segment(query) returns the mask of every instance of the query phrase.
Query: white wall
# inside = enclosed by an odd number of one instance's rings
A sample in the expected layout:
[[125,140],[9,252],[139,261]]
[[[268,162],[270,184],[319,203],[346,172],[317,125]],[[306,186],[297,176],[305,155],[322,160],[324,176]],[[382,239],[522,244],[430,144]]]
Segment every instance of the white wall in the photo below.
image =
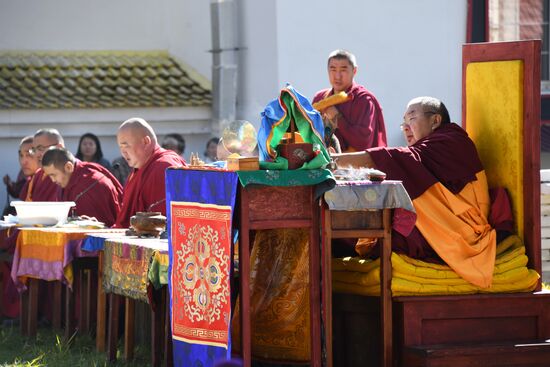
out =
[[[240,110],[242,117],[260,123],[259,115],[269,100],[277,97],[280,88],[288,81],[301,93],[311,98],[316,91],[329,86],[326,69],[326,58],[331,51],[338,48],[348,49],[357,56],[359,67],[356,81],[364,85],[376,95],[383,108],[390,145],[404,144],[398,126],[401,122],[406,103],[416,96],[431,95],[442,99],[448,107],[453,120],[461,122],[461,45],[465,42],[467,1],[418,0],[414,1],[400,0],[387,1],[365,0],[341,0],[337,3],[326,0],[263,0],[259,6],[255,0],[242,0],[244,18],[242,21],[246,30],[252,30],[252,34],[244,34],[242,39],[244,48],[242,65],[245,73],[242,94],[246,100]],[[279,32],[273,36],[275,27]]]
[[241,52],[239,54],[239,92],[237,96],[237,117],[249,121],[258,127],[260,123],[260,114],[269,101],[277,97],[277,93],[280,88],[279,65],[279,51],[277,42],[278,34],[276,8],[276,0],[236,0],[238,5],[238,16],[240,43]]
[[[165,36],[168,41],[167,49],[174,55],[211,81],[212,67],[211,40],[210,2],[206,0],[167,0],[167,5],[164,10],[166,13],[164,18],[166,22]],[[148,3],[157,4],[158,1],[154,1],[140,0]]]

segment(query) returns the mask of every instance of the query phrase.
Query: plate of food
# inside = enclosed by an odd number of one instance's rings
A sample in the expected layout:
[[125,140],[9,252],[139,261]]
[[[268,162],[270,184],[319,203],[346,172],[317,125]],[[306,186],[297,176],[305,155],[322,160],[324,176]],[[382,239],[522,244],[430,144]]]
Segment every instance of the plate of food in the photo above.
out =
[[374,182],[379,182],[384,181],[386,177],[385,173],[379,170],[371,168],[340,168],[333,171],[333,174],[336,179],[342,181],[364,181],[368,180]]

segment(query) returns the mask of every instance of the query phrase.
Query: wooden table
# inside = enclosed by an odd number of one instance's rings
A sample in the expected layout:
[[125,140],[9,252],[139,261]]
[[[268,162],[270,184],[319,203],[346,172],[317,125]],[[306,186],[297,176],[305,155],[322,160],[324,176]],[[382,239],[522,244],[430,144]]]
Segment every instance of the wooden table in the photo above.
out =
[[297,186],[289,187],[249,185],[240,189],[240,200],[238,206],[240,223],[239,228],[239,246],[240,285],[241,347],[244,367],[250,367],[251,363],[250,289],[250,231],[266,229],[289,228],[309,228],[309,237],[310,316],[311,360],[311,366],[321,366],[322,362],[321,348],[320,271],[320,238],[319,215],[319,200],[314,197],[314,186]]
[[[82,252],[80,246],[87,233],[95,231],[90,229],[57,227],[53,228],[20,228],[12,268],[12,278],[21,292],[21,334],[33,337],[36,336],[39,281],[53,282],[53,302],[54,306],[52,323],[55,328],[61,328],[62,283],[70,286],[66,288],[65,336],[69,337],[72,333],[73,322],[72,318],[74,302],[71,286],[76,283],[83,288],[81,294],[80,310],[82,317],[79,318],[79,331],[87,333],[90,323],[90,319],[87,299],[92,297],[89,290],[90,276],[85,277],[81,271],[74,272],[74,283],[70,277],[73,272],[73,261],[80,258],[91,257],[96,257],[98,253],[88,253]],[[26,288],[23,279],[28,279],[28,291],[24,292]]]
[[106,348],[106,336],[107,330],[106,326],[107,320],[107,298],[103,288],[103,267],[104,257],[103,252],[105,240],[109,238],[125,237],[125,229],[109,229],[104,232],[98,233],[88,233],[83,243],[82,248],[85,251],[98,253],[97,290],[97,304],[96,309],[97,313],[96,318],[96,348],[98,352],[105,352]]
[[[325,194],[325,200],[322,206],[322,215],[324,223],[323,239],[327,245],[323,246],[323,298],[326,335],[327,365],[331,367],[333,363],[332,344],[332,277],[331,254],[330,246],[332,239],[341,238],[377,238],[383,240],[380,249],[380,272],[381,346],[381,366],[392,366],[392,326],[391,263],[390,259],[391,253],[392,212],[393,208],[403,208],[407,210],[414,211],[411,200],[399,181],[386,181],[381,184],[367,182],[340,183],[331,191]],[[350,201],[346,202],[346,196]]]
[[[140,300],[151,305],[152,319],[152,365],[157,366],[161,365],[163,350],[166,357],[166,363],[171,364],[171,356],[169,334],[169,309],[167,299],[167,288],[166,284],[159,289],[153,290],[152,295],[153,299],[148,299],[149,275],[150,266],[157,260],[167,264],[168,241],[155,238],[119,237],[113,238],[106,238],[104,244],[102,273],[104,290],[109,294],[109,302],[107,334],[107,354],[110,361],[116,360],[117,345],[119,332],[119,312],[121,300],[125,303],[124,357],[128,361],[132,360],[134,351],[135,313],[135,301]],[[128,278],[142,280],[141,284],[137,285],[136,280],[127,284],[120,280],[121,271],[128,271]],[[155,259],[159,255],[163,260]]]
[[[330,185],[333,181],[329,171],[323,170],[257,171],[228,172],[216,170],[169,169],[166,174],[167,180],[167,201],[172,206],[180,202],[186,205],[195,204],[199,205],[234,206],[236,223],[231,224],[239,229],[239,283],[241,352],[244,366],[249,367],[252,360],[250,306],[250,270],[251,231],[268,229],[285,229],[304,228],[309,231],[309,282],[311,329],[311,366],[321,366],[322,362],[321,339],[320,256],[320,201],[316,197],[315,189],[322,189],[318,184]],[[176,220],[181,224],[181,220],[168,210],[169,222]],[[227,352],[220,352],[220,358],[224,358]]]

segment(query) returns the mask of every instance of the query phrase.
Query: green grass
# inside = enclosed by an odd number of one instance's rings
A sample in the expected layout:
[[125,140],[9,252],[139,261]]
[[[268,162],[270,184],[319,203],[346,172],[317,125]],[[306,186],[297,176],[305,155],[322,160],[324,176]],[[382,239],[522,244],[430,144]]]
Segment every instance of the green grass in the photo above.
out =
[[546,283],[543,282],[542,284],[542,288],[546,290],[550,291],[550,284]]
[[57,367],[92,366],[150,366],[150,351],[141,346],[137,346],[134,353],[135,357],[133,361],[126,363],[123,359],[120,344],[116,363],[108,364],[105,353],[98,353],[95,348],[95,341],[90,335],[74,336],[65,342],[60,331],[55,331],[50,328],[39,328],[35,340],[21,336],[20,332],[18,327],[0,327],[0,367],[10,366],[25,367],[53,366]]

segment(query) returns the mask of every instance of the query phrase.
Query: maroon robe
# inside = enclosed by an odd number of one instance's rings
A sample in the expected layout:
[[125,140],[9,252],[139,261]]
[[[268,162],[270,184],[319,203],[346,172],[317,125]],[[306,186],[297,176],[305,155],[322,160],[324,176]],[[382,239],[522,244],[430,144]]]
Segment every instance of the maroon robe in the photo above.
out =
[[104,167],[96,163],[75,160],[74,170],[66,187],[62,189],[58,198],[61,201],[74,201],[76,204],[75,214],[80,216],[83,215],[94,217],[99,221],[104,223],[108,226],[112,226],[115,222],[117,214],[120,209],[122,201],[122,186],[114,176]]
[[[58,201],[57,197],[59,189],[57,185],[46,175],[42,169],[38,169],[32,177],[28,178],[19,195],[20,199],[26,201]],[[19,314],[19,294],[16,289],[11,276],[7,276],[5,282],[3,282],[2,297],[2,304],[3,314],[8,317],[17,317]],[[7,252],[13,254],[15,249],[18,232],[14,230],[10,235],[6,237],[4,246]],[[11,271],[11,263],[5,262],[1,265],[1,270],[4,275],[9,275]],[[50,303],[46,302],[42,304],[46,309],[45,313],[49,314]]]
[[[368,151],[377,168],[386,173],[386,178],[390,180],[401,180],[412,201],[434,184],[439,181],[454,194],[459,193],[467,183],[476,180],[476,173],[484,170],[473,142],[462,128],[453,123],[443,124],[428,136],[408,147],[392,148],[373,148]],[[395,251],[405,253],[411,257],[431,261],[442,262],[439,257],[416,227],[414,227],[411,233],[406,237],[396,231],[392,233],[392,245]]]
[[[359,84],[353,83],[346,91],[351,100],[335,106],[342,116],[338,119],[338,127],[335,132],[340,144],[342,151],[359,151],[375,147],[385,147],[387,143],[386,133],[382,109],[375,96],[369,91]],[[313,103],[317,102],[334,94],[333,89],[325,89],[316,93],[313,99]]]
[[186,166],[185,162],[181,156],[170,150],[166,150],[157,145],[152,155],[143,167],[133,170],[128,179],[124,188],[122,207],[117,217],[115,227],[121,228],[125,228],[129,227],[130,217],[137,212],[161,212],[164,216],[166,213],[165,171],[168,167],[177,166]]
[[377,168],[385,172],[388,180],[401,180],[412,200],[419,196],[434,183],[440,182],[454,194],[459,193],[467,183],[476,180],[476,173],[483,170],[475,145],[462,128],[453,123],[443,124],[431,134],[408,147],[396,148],[373,148],[368,151]]
[[[19,306],[20,296],[11,277],[11,273],[12,261],[0,261],[0,276],[2,280],[2,286],[0,298],[0,316],[11,318],[15,318],[19,316]],[[13,255],[15,248],[15,241],[18,231],[16,230],[4,229],[0,231],[0,251]]]
[[40,167],[35,173],[27,182],[23,187],[20,194],[20,199],[26,201],[58,201],[58,194],[59,188],[48,176],[44,174],[44,172]]

